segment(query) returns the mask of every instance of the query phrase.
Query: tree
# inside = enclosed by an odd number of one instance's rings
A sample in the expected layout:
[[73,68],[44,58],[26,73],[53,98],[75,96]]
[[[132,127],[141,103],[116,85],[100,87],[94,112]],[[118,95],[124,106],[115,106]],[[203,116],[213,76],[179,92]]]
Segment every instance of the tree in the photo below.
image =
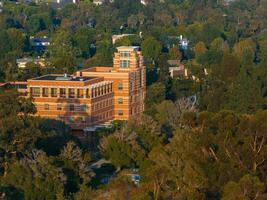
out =
[[256,45],[252,39],[245,39],[247,40],[243,40],[238,43],[235,44],[233,48],[234,53],[241,61],[245,60],[249,55],[249,57],[252,63],[254,60],[256,48]]
[[165,99],[166,94],[166,89],[164,85],[165,84],[160,83],[157,83],[153,84],[148,88],[145,101],[146,107],[146,109],[148,109],[150,108],[155,104],[159,103]]
[[54,67],[55,65],[56,71],[72,73],[74,71],[76,62],[76,57],[80,55],[80,51],[76,48],[74,47],[73,40],[70,33],[64,30],[60,30],[55,33],[51,39],[51,45],[50,45],[48,50],[50,57],[51,62]]
[[123,138],[119,138],[112,136],[107,136],[109,137],[104,137],[101,142],[101,149],[104,154],[106,158],[110,159],[113,165],[117,167],[117,170],[121,170],[119,169],[124,168],[134,167],[134,165],[135,165],[133,152],[130,145],[126,143],[121,139]]
[[74,200],[86,200],[95,198],[94,191],[89,188],[85,185],[81,185],[80,188],[80,189],[77,193],[76,192],[74,196]]
[[33,151],[31,155],[28,158],[24,158],[21,162],[16,162],[11,165],[9,170],[7,174],[4,178],[3,181],[7,184],[11,185],[19,190],[23,191],[24,197],[26,199],[47,199],[56,200],[56,194],[64,188],[65,179],[64,175],[60,169],[52,165],[45,153],[41,151]]
[[183,131],[177,130],[174,137],[170,141],[164,148],[156,148],[150,153],[149,157],[153,162],[155,166],[153,168],[165,169],[160,173],[156,173],[160,175],[162,172],[165,176],[165,182],[160,188],[164,189],[166,186],[171,193],[171,199],[185,199],[189,197],[193,199],[195,198],[199,199],[203,199],[203,195],[200,191],[207,187],[206,179],[203,172],[198,164],[201,158],[198,153],[198,148],[194,140],[194,133],[189,131]]
[[60,155],[65,162],[65,166],[74,170],[81,179],[83,184],[88,184],[93,176],[95,175],[89,167],[90,157],[86,156],[88,155],[86,154],[83,155],[82,150],[73,142],[71,141],[67,143],[63,149]]
[[161,49],[161,45],[154,37],[150,36],[146,38],[145,39],[141,44],[142,52],[145,58],[150,59],[153,61],[155,61],[158,57],[160,53]]
[[86,28],[79,28],[75,33],[74,37],[73,37],[75,45],[76,45],[79,50],[80,48],[81,53],[83,57],[88,58],[90,55],[90,47],[92,43],[93,45],[94,39],[94,31],[90,30]]
[[206,46],[204,42],[199,42],[195,45],[194,50],[196,59],[197,58],[204,54],[207,50]]
[[259,109],[263,108],[264,100],[262,94],[260,83],[255,77],[251,77],[246,71],[242,70],[234,82],[229,88],[227,94],[227,100],[225,103],[225,108],[239,112],[246,113],[253,113],[257,111]]
[[8,39],[11,50],[12,51],[17,55],[20,55],[23,51],[25,47],[26,39],[26,37],[24,33],[18,29],[14,28],[11,28],[7,30],[7,35],[8,35],[7,39]]
[[181,52],[180,52],[178,47],[177,46],[173,46],[170,50],[169,55],[169,59],[174,60],[181,60],[182,59],[182,55]]
[[243,176],[237,183],[233,181],[231,181],[224,186],[224,188],[222,200],[234,200],[253,199],[257,199],[262,200],[266,198],[267,196],[266,192],[265,194],[264,191],[264,185],[258,178],[248,174],[248,175]]
[[214,66],[213,75],[220,80],[227,81],[233,81],[234,77],[235,79],[239,73],[240,69],[240,62],[238,58],[231,54],[226,53],[223,56],[221,64],[217,66]]

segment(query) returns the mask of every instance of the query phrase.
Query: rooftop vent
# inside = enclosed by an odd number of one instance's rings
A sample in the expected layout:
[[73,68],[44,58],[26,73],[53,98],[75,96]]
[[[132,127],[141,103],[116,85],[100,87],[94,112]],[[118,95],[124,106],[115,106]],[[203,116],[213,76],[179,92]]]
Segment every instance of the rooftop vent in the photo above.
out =
[[68,74],[64,74],[64,76],[59,76],[55,78],[55,80],[62,81],[69,81],[73,78],[71,77],[66,75]]

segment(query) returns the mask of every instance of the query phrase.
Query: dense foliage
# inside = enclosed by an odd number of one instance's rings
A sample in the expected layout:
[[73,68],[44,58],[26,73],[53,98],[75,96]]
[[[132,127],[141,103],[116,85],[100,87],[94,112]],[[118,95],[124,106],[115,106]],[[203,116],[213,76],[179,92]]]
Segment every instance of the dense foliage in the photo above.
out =
[[[72,72],[78,69],[99,65],[112,65],[112,57],[116,47],[122,45],[140,45],[145,58],[147,69],[147,80],[146,109],[141,119],[134,119],[123,125],[119,124],[112,130],[96,132],[98,150],[89,148],[91,143],[81,143],[71,135],[67,126],[56,120],[41,119],[33,116],[36,111],[30,99],[24,99],[11,89],[0,90],[0,193],[7,199],[39,199],[55,200],[72,199],[77,200],[100,199],[163,200],[224,199],[222,200],[251,199],[263,200],[267,198],[267,100],[267,2],[263,0],[167,0],[163,1],[151,0],[147,6],[143,6],[138,0],[116,0],[112,3],[107,2],[100,6],[96,6],[90,1],[81,1],[77,4],[67,4],[61,9],[55,9],[49,4],[22,3],[11,1],[4,1],[0,19],[0,82],[26,79],[48,73]],[[172,79],[169,75],[168,59],[176,59],[181,61],[189,71],[189,77]],[[41,67],[34,63],[29,63],[25,70],[18,69],[15,59],[28,56],[33,57],[41,56],[47,60],[47,67]],[[51,44],[45,52],[34,49],[31,43],[31,36],[38,37],[48,36]],[[91,163],[99,158],[105,158],[109,163],[104,171],[93,169]],[[135,35],[123,38],[112,44],[111,35],[120,33],[130,33]],[[188,49],[180,49],[178,43],[180,34],[189,40]],[[129,176],[133,171],[141,176],[141,182],[135,185]],[[107,175],[110,180],[107,185],[100,181]],[[196,97],[196,104],[187,97]]]

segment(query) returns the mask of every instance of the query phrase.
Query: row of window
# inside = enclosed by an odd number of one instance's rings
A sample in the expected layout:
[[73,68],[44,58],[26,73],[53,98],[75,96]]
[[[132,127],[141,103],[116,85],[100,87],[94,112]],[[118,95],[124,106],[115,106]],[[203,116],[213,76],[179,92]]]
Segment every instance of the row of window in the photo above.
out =
[[120,53],[120,57],[123,58],[129,58],[130,56],[130,51],[121,51]]
[[87,121],[87,118],[85,116],[73,117],[75,116],[68,117],[62,116],[58,116],[57,119],[59,120],[68,122],[72,124],[79,123],[83,123],[84,125]]
[[108,111],[108,112],[103,113],[96,116],[93,116],[92,118],[92,122],[94,122],[106,120],[111,118],[112,116],[112,111]]
[[132,107],[130,110],[130,115],[134,115],[134,114],[142,112],[141,107],[137,106],[138,107]]
[[112,105],[113,104],[112,99],[105,99],[107,100],[100,101],[94,104],[92,104],[92,111],[96,111],[101,109]]
[[129,68],[130,66],[130,60],[120,60],[120,68]]
[[[64,106],[61,104],[57,104],[56,106],[56,110],[59,111],[66,110],[70,112],[74,112],[75,111],[80,112],[78,111],[86,112],[87,110],[87,106],[85,104],[81,105],[70,104],[66,106]],[[44,110],[48,111],[51,110],[50,105],[51,104],[44,104]]]
[[[85,98],[96,97],[101,96],[112,92],[112,86],[111,84],[109,85],[105,85],[100,87],[94,88],[91,91],[91,95],[89,89],[83,90],[85,89],[80,89],[68,88],[70,89],[63,88],[59,88],[59,95],[58,92],[58,88],[50,88],[50,97],[70,98],[82,98],[87,97]],[[49,97],[49,88],[44,88],[32,87],[30,90],[31,96],[36,97],[41,97],[39,96],[45,97]],[[67,94],[67,90],[68,92],[68,97]]]

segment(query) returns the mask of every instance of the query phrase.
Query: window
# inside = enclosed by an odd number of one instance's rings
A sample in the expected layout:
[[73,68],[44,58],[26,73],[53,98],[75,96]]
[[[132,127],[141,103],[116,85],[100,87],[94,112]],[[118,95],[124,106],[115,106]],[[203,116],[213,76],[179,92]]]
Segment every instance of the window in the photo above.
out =
[[69,88],[69,98],[75,98],[75,89],[71,88],[70,90]]
[[44,110],[49,110],[49,104],[44,104]]
[[60,97],[62,98],[66,98],[66,89],[64,88],[60,88]]
[[123,98],[119,98],[118,100],[118,104],[123,104]]
[[73,112],[74,110],[75,112],[75,108],[74,104],[70,104],[69,107],[69,111]]
[[94,89],[94,97],[97,97],[97,89]]
[[86,98],[90,98],[90,90],[88,89],[86,89]]
[[118,86],[118,90],[123,90],[123,83],[119,83]]
[[51,97],[57,97],[57,88],[51,88]]
[[119,116],[122,116],[123,115],[123,111],[119,110],[118,113]]
[[40,97],[40,88],[33,87],[35,88],[31,88],[31,95],[34,97]]
[[120,67],[123,68],[129,68],[130,66],[130,61],[128,60],[120,60]]
[[77,93],[78,97],[79,98],[83,98],[84,94],[83,89],[78,89]]
[[130,56],[130,51],[123,51],[121,52],[120,53],[120,57],[123,58],[129,58]]
[[82,112],[86,112],[87,107],[85,106],[87,105],[81,105],[81,110]]
[[57,110],[60,111],[62,110],[62,104],[57,104]]
[[42,88],[42,96],[44,97],[48,97],[48,88]]

